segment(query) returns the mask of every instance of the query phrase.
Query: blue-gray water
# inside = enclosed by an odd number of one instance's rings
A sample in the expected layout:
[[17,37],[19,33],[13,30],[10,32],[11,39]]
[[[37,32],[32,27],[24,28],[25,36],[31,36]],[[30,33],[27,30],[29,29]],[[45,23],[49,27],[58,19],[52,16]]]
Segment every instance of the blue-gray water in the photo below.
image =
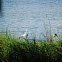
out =
[[[7,28],[8,26],[8,28],[12,33],[18,35],[16,36],[20,36],[26,31],[26,27],[29,27],[28,32],[27,32],[29,36],[30,37],[34,37],[32,36],[37,35],[37,38],[41,38],[42,35],[40,35],[41,32],[45,34],[47,34],[44,32],[48,32],[48,36],[50,32],[49,33],[50,29],[50,25],[51,27],[51,29],[52,37],[54,33],[62,32],[60,30],[62,29],[62,0],[3,0],[2,5],[2,17],[0,17],[0,28],[5,30]],[[59,28],[60,26],[61,28]]]

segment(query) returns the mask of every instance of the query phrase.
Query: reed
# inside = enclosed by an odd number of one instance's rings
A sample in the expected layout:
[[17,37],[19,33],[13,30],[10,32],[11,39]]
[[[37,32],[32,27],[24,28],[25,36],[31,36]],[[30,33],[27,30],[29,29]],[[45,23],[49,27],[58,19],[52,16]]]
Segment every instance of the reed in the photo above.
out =
[[24,40],[17,39],[11,35],[11,32],[10,34],[6,31],[3,35],[1,32],[0,37],[0,60],[3,62],[47,62],[45,61],[50,62],[62,62],[62,41],[57,41],[47,42],[49,41],[45,42],[41,42],[37,41],[36,43],[36,39],[35,37],[33,41],[35,42],[30,42],[28,38],[26,36],[26,40],[22,41]]

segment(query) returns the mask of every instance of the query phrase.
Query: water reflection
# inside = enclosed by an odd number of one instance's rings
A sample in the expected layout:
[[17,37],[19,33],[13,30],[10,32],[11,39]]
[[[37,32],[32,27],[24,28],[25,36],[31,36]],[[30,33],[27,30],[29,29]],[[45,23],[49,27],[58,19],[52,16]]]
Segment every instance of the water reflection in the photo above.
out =
[[0,11],[1,13],[2,6],[1,1],[3,0],[0,0]]
[[0,0],[0,17],[1,19],[3,14],[2,10],[3,8],[2,7],[3,3],[2,0]]

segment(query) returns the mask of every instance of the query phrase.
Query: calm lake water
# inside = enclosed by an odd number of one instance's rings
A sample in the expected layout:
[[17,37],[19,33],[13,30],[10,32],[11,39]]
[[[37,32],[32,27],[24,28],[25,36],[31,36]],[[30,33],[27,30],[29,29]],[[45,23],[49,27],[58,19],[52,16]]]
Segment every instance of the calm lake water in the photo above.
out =
[[50,26],[51,28],[51,32],[53,37],[54,33],[58,33],[58,35],[62,32],[59,30],[62,30],[62,0],[3,0],[2,3],[2,9],[3,7],[2,12],[2,16],[0,18],[0,27],[1,29],[0,30],[4,29],[2,30],[5,31],[7,27],[13,34],[14,34],[18,36],[19,37],[20,36],[26,31],[27,27],[29,27],[28,32],[27,32],[29,36],[29,37],[33,38],[33,36],[37,35],[36,38],[43,38],[41,34],[40,36],[40,33],[46,34],[46,32],[47,32],[49,36],[50,31]]

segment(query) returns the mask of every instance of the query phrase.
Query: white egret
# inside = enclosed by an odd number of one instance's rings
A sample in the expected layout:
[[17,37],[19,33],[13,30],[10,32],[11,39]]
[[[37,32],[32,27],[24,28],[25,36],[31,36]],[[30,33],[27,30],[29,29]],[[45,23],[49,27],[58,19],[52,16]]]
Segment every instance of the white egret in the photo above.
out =
[[23,38],[27,36],[27,32],[29,27],[27,27],[26,32],[22,35],[20,36]]

